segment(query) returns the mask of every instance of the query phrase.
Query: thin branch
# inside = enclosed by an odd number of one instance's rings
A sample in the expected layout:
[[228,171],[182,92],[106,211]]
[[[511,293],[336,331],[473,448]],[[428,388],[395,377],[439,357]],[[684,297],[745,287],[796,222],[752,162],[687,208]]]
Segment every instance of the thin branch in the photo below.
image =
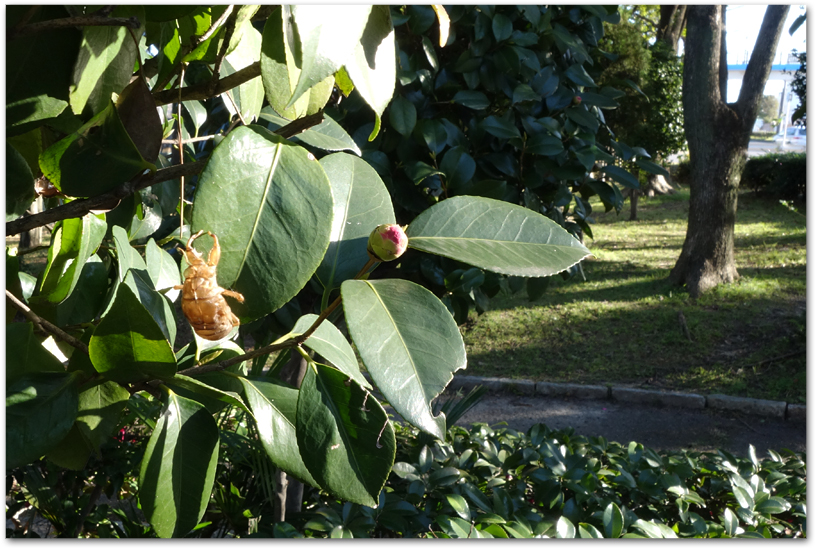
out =
[[87,354],[89,353],[88,346],[79,340],[63,331],[63,330],[47,321],[30,310],[30,308],[20,301],[6,288],[6,297],[17,309],[21,311],[23,315],[43,331],[51,334],[66,342],[76,348]]
[[[181,95],[180,99],[183,101],[196,100],[205,100],[215,96],[219,95],[261,75],[260,62],[258,61],[218,81],[214,89],[209,81],[197,85],[181,88]],[[153,94],[157,106],[173,103],[179,99],[174,90],[166,90],[157,92]]]
[[138,176],[109,192],[88,198],[78,199],[58,207],[12,221],[6,223],[6,235],[10,236],[31,230],[64,219],[81,217],[95,210],[109,210],[116,206],[122,199],[139,190],[162,182],[178,178],[182,175],[193,175],[201,172],[206,162],[187,163],[183,166],[173,166],[157,170],[153,175]]
[[12,32],[16,32],[23,27],[34,17],[41,7],[42,6],[36,5],[29,8],[29,9],[22,17],[15,26]]
[[230,16],[234,8],[234,5],[229,5],[225,10],[223,14],[214,22],[212,24],[208,30],[203,34],[199,40],[197,40],[196,46],[204,42],[213,36],[215,32],[219,30],[224,21]]
[[[218,136],[224,136],[220,134],[210,134],[212,135],[207,135],[199,137],[185,139],[184,142],[186,144],[211,140]],[[167,140],[162,140],[162,144],[178,145],[177,139],[165,139]]]
[[138,29],[141,25],[139,19],[135,16],[127,18],[119,17],[101,17],[95,14],[89,15],[55,19],[29,24],[12,31],[7,36],[7,41],[9,41],[32,34],[68,28],[91,26],[124,26],[134,29]]
[[[192,176],[200,173],[206,164],[206,159],[196,162],[173,166],[157,170],[154,174],[135,177],[132,181],[127,182],[109,192],[88,198],[78,199],[64,205],[40,213],[15,220],[6,223],[6,236],[11,236],[61,220],[81,217],[92,211],[113,209],[124,198],[141,189],[183,176]],[[296,120],[274,131],[275,134],[288,138],[322,122],[323,118],[322,111]]]

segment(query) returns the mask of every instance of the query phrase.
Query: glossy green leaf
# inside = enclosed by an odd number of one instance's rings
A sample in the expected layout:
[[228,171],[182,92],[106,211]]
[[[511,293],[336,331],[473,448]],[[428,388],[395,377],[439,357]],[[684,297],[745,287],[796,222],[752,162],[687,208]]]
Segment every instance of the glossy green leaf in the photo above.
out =
[[466,147],[458,146],[447,151],[441,161],[440,168],[446,179],[448,188],[453,189],[458,189],[463,187],[472,180],[476,167],[475,160],[466,151]]
[[453,517],[443,514],[436,516],[436,522],[445,534],[449,535],[452,538],[475,538],[475,536],[471,537],[469,532],[474,530],[472,524],[459,518]]
[[217,465],[219,445],[219,431],[214,419],[203,406],[167,390],[167,399],[155,428],[150,437],[141,465],[139,480],[139,500],[142,510],[160,538],[183,537],[195,527],[203,516],[210,499]]
[[64,372],[64,367],[52,354],[43,347],[41,341],[33,334],[33,324],[29,322],[7,323],[5,332],[6,336],[6,381],[9,385],[25,374],[41,372]]
[[406,421],[443,440],[446,430],[444,413],[433,416],[431,404],[452,379],[454,372],[467,366],[463,340],[457,326],[444,304],[427,289],[405,280],[392,279],[371,281],[349,280],[342,284],[343,305],[348,329],[365,366],[387,401]]
[[542,133],[533,136],[528,139],[526,146],[527,152],[540,155],[551,156],[555,156],[561,153],[564,149],[562,141],[556,137]]
[[30,168],[24,157],[13,147],[7,141],[6,146],[6,221],[18,218],[29,208],[36,197],[34,186],[34,178]]
[[156,323],[171,346],[174,345],[177,329],[173,308],[164,296],[156,290],[146,272],[138,270],[130,270],[125,277],[123,284],[128,286]]
[[[319,354],[332,365],[353,379],[365,388],[372,388],[360,371],[356,356],[350,344],[342,333],[330,321],[323,321],[310,337],[302,344]],[[318,317],[314,314],[308,314],[301,317],[292,329],[292,334],[297,335],[301,334],[308,330]]]
[[380,224],[394,224],[395,220],[390,194],[376,171],[365,161],[357,157],[341,153],[337,153],[322,158],[320,162],[330,182],[334,199],[332,224],[329,247],[316,273],[317,280],[327,289],[338,288],[343,281],[353,278],[368,261],[367,244],[370,233]]
[[576,531],[574,526],[572,522],[567,518],[565,516],[561,516],[558,520],[556,524],[556,538],[575,538]]
[[602,168],[601,171],[609,175],[613,179],[624,186],[629,188],[638,189],[640,188],[639,181],[632,174],[620,167],[612,165],[609,165]]
[[604,538],[601,532],[594,526],[588,523],[581,522],[578,527],[579,531],[579,538]]
[[569,268],[591,253],[575,238],[550,219],[523,207],[492,199],[463,196],[444,200],[424,211],[408,226],[409,247],[444,256],[491,271],[517,276],[538,277],[548,276]]
[[624,519],[621,509],[614,503],[612,502],[608,504],[603,513],[603,522],[605,537],[608,538],[619,538],[623,530],[623,523]]
[[725,508],[723,515],[723,522],[725,529],[726,534],[732,537],[736,535],[737,529],[739,525],[738,519],[734,512],[729,508]]
[[656,524],[642,519],[638,519],[631,525],[638,529],[649,538],[664,538],[664,537],[660,529]]
[[600,122],[596,116],[581,106],[576,106],[574,107],[570,107],[565,110],[565,113],[568,118],[577,124],[587,129],[592,133],[596,133],[599,127]]
[[272,108],[280,115],[293,119],[317,112],[326,104],[332,92],[334,77],[330,75],[303,93],[292,105],[288,105],[301,74],[300,59],[295,55],[295,51],[299,51],[299,38],[292,20],[290,6],[282,6],[281,10],[275,10],[267,20],[263,30],[260,61],[261,65],[261,77],[266,96]]
[[[301,4],[290,7],[299,39],[301,56],[299,64],[301,71],[292,97],[287,105],[288,109],[307,90],[325,79],[353,59],[355,49],[362,36],[372,9],[370,5],[305,5]],[[342,21],[341,26],[336,23]]]
[[[248,413],[251,418],[252,412],[246,406],[237,393],[219,389],[206,383],[202,382],[195,377],[191,377],[179,374],[177,374],[172,377],[164,382],[183,397],[197,401],[196,396],[218,401],[233,405]],[[205,401],[198,402],[206,406]]]
[[242,378],[238,378],[243,386],[246,400],[254,415],[261,443],[264,449],[274,464],[307,484],[318,487],[317,483],[307,468],[299,450],[295,426],[299,391],[295,389],[265,378]]
[[781,497],[773,496],[756,504],[754,511],[758,513],[769,514],[777,514],[782,513],[790,509],[790,503]]
[[[324,171],[318,162],[310,158],[306,150],[258,126],[238,127],[216,147],[199,180],[193,207],[192,231],[210,230],[220,238],[221,258],[218,267],[218,282],[223,287],[236,290],[246,298],[245,303],[230,302],[233,312],[245,323],[269,314],[290,300],[307,282],[321,262],[329,243],[332,221],[333,203],[330,186]],[[198,249],[203,251],[212,245],[210,238],[201,238]]]
[[512,21],[507,16],[500,13],[497,13],[492,19],[492,31],[496,41],[499,42],[508,39],[512,33]]
[[44,175],[68,196],[89,197],[109,191],[136,175],[146,170],[155,171],[155,166],[142,158],[126,131],[112,102],[108,99],[108,106],[75,132],[62,139],[42,152],[40,159],[40,166]]
[[49,250],[49,255],[40,290],[40,294],[46,296],[49,301],[55,303],[63,302],[74,290],[80,278],[83,268],[92,255],[96,252],[104,237],[107,227],[104,215],[98,215],[87,214],[80,218],[67,219],[63,221],[52,237],[52,244]]
[[529,85],[525,84],[519,84],[513,91],[513,95],[512,100],[513,104],[519,103],[527,101],[541,101],[541,96],[532,89]]
[[84,469],[93,451],[83,437],[79,430],[78,424],[76,421],[64,438],[45,454],[45,458],[49,461],[63,468],[71,470],[80,471]]
[[428,148],[435,155],[440,154],[446,146],[447,138],[447,133],[445,127],[439,120],[421,120],[417,125],[417,131]]
[[[80,115],[85,111],[86,106],[91,113],[96,114],[104,110],[110,102],[112,93],[121,93],[130,81],[138,53],[136,44],[130,35],[128,28],[121,26],[84,26],[82,30],[82,42],[74,68],[70,96],[71,108],[75,114]],[[111,16],[120,17],[137,17],[143,24],[144,20],[144,8],[140,6],[131,6],[123,5],[116,8]],[[143,31],[143,27],[132,31],[139,37]]]
[[[294,142],[305,144],[324,151],[333,152],[348,151],[360,156],[361,152],[351,136],[332,118],[326,115],[323,121],[318,125],[310,128],[290,138]],[[265,123],[267,128],[273,131],[290,123],[291,121],[274,114],[268,105],[262,111],[260,118],[260,123]]]
[[444,497],[454,510],[463,520],[470,521],[471,515],[469,507],[465,499],[461,495],[453,494],[448,494]]
[[140,302],[128,285],[120,284],[113,304],[96,329],[89,344],[90,357],[95,369],[107,378],[118,382],[129,383],[158,378],[170,378],[176,373],[175,356],[164,334],[150,314]]
[[571,64],[564,73],[567,78],[578,85],[586,87],[598,87],[594,81],[588,74],[581,64]]
[[496,137],[504,139],[509,139],[515,137],[520,137],[520,132],[514,124],[506,120],[491,115],[480,122],[483,129]]
[[462,105],[469,108],[477,110],[482,110],[488,108],[490,105],[490,101],[484,93],[478,91],[466,90],[461,90],[456,93],[453,98],[453,103]]
[[389,120],[392,127],[399,133],[404,136],[408,136],[413,130],[416,124],[417,118],[416,108],[411,102],[400,95],[394,98],[390,105],[389,112]]
[[6,468],[11,469],[29,464],[43,455],[58,444],[69,432],[77,415],[78,395],[77,384],[81,373],[60,373],[43,372],[27,374],[8,384],[6,388]]
[[660,175],[664,177],[670,178],[670,173],[666,169],[659,165],[653,162],[639,158],[637,158],[634,162],[643,170],[649,173]]
[[[350,59],[345,62],[345,68],[358,93],[374,111],[378,122],[393,96],[396,77],[396,57],[394,33],[388,5],[370,6],[370,12],[367,23]],[[343,27],[348,22],[350,17],[362,17],[363,6],[353,6],[353,8],[360,8],[358,16],[350,5],[343,5]],[[369,137],[369,141],[376,137],[376,127],[374,133]]]
[[[252,26],[251,22],[247,20],[243,25],[241,35],[237,47],[224,58],[222,69],[224,77],[247,67],[260,60],[262,38],[261,33]],[[262,80],[258,78],[254,78],[227,92],[232,94],[233,99],[239,106],[242,119],[248,124],[258,118],[264,98],[264,90]],[[231,102],[228,98],[224,98],[225,104],[231,107]]]
[[605,95],[597,93],[588,92],[583,92],[579,93],[583,103],[590,106],[597,106],[601,108],[610,109],[616,108],[620,105],[615,100]]
[[76,425],[79,432],[88,447],[97,450],[113,433],[130,396],[129,392],[122,386],[114,382],[102,382],[87,387],[83,386],[78,396],[78,411],[76,419]]
[[158,246],[152,238],[147,242],[145,250],[146,269],[155,289],[160,292],[165,289],[170,289],[164,293],[171,301],[175,301],[181,290],[171,289],[173,286],[181,284],[182,281],[178,266],[175,261],[169,253]]
[[372,507],[377,506],[377,501],[394,462],[396,446],[394,430],[381,404],[357,383],[341,372],[320,364],[309,364],[301,386],[297,406],[296,424],[297,440],[301,456],[313,478],[326,490],[345,500]]

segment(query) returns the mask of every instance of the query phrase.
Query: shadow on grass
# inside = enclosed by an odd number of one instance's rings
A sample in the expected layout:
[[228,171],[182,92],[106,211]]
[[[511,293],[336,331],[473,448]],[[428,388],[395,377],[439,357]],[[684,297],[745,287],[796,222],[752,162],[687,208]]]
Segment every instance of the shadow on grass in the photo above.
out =
[[[637,302],[608,302],[616,293],[597,291],[593,298],[581,301],[555,299],[544,307],[526,304],[498,313],[501,317],[494,319],[483,316],[473,325],[463,330],[469,358],[467,374],[594,384],[632,384],[659,389],[722,393],[795,402],[806,401],[805,298],[792,305],[773,299],[755,298],[732,303],[712,299],[692,305],[682,296]],[[687,336],[681,325],[680,311],[687,327]],[[799,354],[778,360],[794,352]]]

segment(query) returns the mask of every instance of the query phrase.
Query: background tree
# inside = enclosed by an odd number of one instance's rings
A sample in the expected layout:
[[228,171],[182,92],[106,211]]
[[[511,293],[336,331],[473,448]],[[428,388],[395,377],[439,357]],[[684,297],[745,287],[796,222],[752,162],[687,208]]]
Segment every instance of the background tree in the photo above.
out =
[[806,125],[806,109],[807,97],[806,93],[807,67],[807,54],[806,51],[794,54],[800,63],[800,67],[796,71],[791,84],[791,88],[798,98],[799,102],[798,106],[792,115],[792,122]]
[[691,296],[695,297],[718,284],[731,282],[738,277],[734,255],[734,231],[740,175],[743,168],[751,132],[789,6],[769,6],[767,10],[749,62],[737,102],[726,104],[726,50],[724,42],[723,6],[688,6],[684,72],[683,101],[685,116],[685,130],[690,154],[691,187],[688,229],[681,253],[669,277],[676,285],[686,285]]
[[777,119],[779,115],[779,102],[777,97],[772,95],[763,95],[759,104],[758,117],[767,122]]

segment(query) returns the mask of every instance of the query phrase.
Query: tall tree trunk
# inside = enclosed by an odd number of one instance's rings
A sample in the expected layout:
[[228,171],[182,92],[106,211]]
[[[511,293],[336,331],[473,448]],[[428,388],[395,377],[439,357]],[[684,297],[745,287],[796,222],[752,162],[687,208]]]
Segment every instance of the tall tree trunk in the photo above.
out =
[[664,42],[670,46],[672,51],[676,54],[678,47],[678,42],[686,23],[687,9],[687,5],[660,5],[660,20],[658,24],[656,39]]
[[731,282],[738,277],[734,255],[734,230],[739,182],[752,126],[754,122],[789,6],[768,6],[736,103],[726,105],[720,80],[720,63],[726,63],[726,51],[722,44],[723,6],[688,6],[683,92],[686,137],[690,154],[690,206],[687,233],[680,256],[669,277],[676,285],[687,285],[690,296],[695,297],[718,284]]

